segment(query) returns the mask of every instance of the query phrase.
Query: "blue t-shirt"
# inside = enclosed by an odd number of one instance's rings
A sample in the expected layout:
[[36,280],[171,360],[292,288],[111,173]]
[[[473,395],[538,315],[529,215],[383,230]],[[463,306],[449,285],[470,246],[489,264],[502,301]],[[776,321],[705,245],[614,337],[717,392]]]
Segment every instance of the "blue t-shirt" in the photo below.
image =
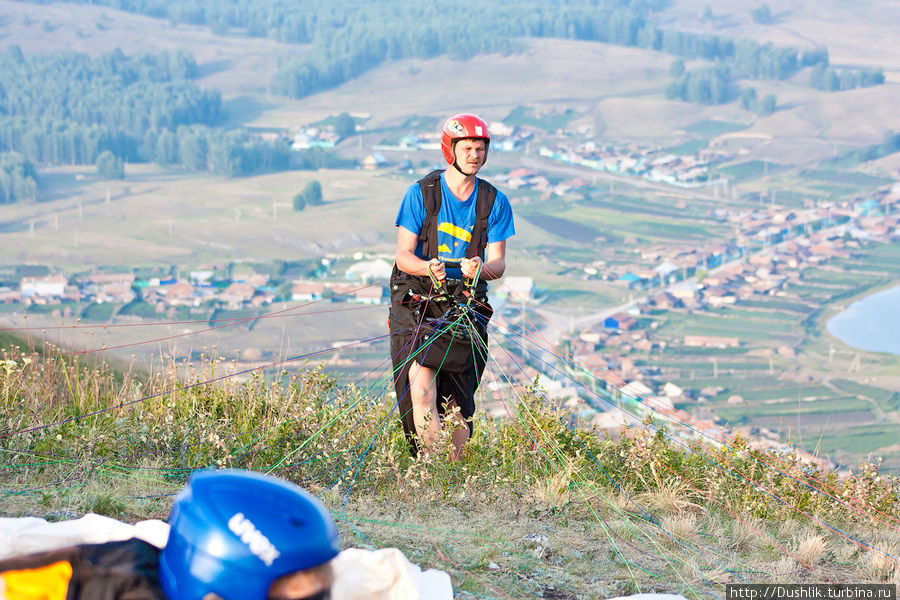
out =
[[[448,189],[443,172],[440,177],[442,197],[440,209],[438,213],[438,259],[447,264],[447,277],[457,279],[462,277],[460,269],[453,264],[465,257],[476,219],[476,210],[478,187],[477,181],[471,194],[465,201],[461,201]],[[406,191],[396,219],[396,225],[417,234],[421,231],[427,215],[420,186],[416,182]],[[498,190],[488,221],[487,234],[487,242],[491,243],[505,240],[515,234],[512,210],[507,196]],[[425,254],[421,241],[416,248],[416,255],[420,258],[424,258]]]

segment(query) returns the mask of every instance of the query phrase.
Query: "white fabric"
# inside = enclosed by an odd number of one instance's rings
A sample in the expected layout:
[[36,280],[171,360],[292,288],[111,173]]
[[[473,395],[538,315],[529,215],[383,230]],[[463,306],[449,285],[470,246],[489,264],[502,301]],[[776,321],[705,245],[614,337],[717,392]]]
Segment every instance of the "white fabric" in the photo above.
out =
[[452,584],[449,575],[443,571],[432,569],[422,572],[420,567],[411,563],[400,550],[393,548],[370,551],[351,548],[343,551],[334,559],[333,567],[337,577],[332,589],[334,599],[347,600],[439,600],[453,598]]
[[158,520],[143,521],[134,526],[105,516],[90,513],[78,519],[58,522],[48,522],[44,519],[32,517],[18,518],[0,518],[0,559],[9,557],[18,556],[79,544],[91,544],[125,540],[136,537],[158,547],[164,547],[168,536],[168,524]]
[[[450,577],[446,572],[433,569],[422,572],[420,567],[411,563],[400,550],[393,548],[371,551],[350,548],[341,552],[333,561],[334,582],[332,592],[332,600],[453,600],[453,592]],[[95,514],[89,514],[79,519],[52,523],[40,518],[0,518],[0,559],[56,549],[78,544],[89,544],[124,540],[136,537],[161,548],[166,544],[169,527],[167,523],[157,520],[142,521],[133,525]]]
[[614,598],[609,600],[687,600],[684,596],[676,594],[656,593],[640,593],[634,595]]

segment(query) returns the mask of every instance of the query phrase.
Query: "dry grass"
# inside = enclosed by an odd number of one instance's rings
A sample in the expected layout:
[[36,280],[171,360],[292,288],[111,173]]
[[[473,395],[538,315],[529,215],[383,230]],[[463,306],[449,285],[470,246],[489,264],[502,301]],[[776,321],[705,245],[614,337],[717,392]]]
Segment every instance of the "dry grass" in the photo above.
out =
[[798,563],[812,567],[819,563],[824,557],[829,548],[828,544],[824,538],[814,534],[801,538],[793,552],[794,558]]
[[[52,169],[67,188],[58,201],[40,205],[16,205],[8,208],[7,221],[36,222],[33,238],[29,231],[4,234],[4,241],[20,249],[15,260],[78,269],[87,264],[121,265],[217,263],[225,256],[269,262],[287,257],[317,255],[332,251],[362,250],[391,252],[396,242],[393,221],[402,194],[413,178],[405,181],[358,171],[295,171],[235,180],[209,175],[171,175],[149,165],[128,166],[126,181],[104,182],[93,180],[94,167]],[[314,178],[322,183],[325,205],[297,212],[290,207],[291,198]],[[88,173],[90,178],[75,183],[76,172]],[[109,189],[111,204],[104,202]]]
[[[130,520],[165,515],[168,501],[192,469],[223,466],[271,471],[299,482],[322,497],[338,517],[346,545],[398,546],[417,564],[449,570],[461,595],[532,597],[551,589],[565,589],[578,598],[610,597],[641,591],[666,591],[697,597],[751,572],[756,580],[788,582],[827,578],[836,581],[889,581],[897,578],[896,565],[884,559],[900,546],[897,536],[871,532],[871,524],[844,520],[842,506],[818,505],[816,516],[875,548],[853,568],[836,561],[846,550],[829,546],[824,535],[782,503],[767,503],[705,460],[688,461],[685,452],[645,426],[632,435],[604,441],[569,429],[536,389],[524,394],[509,418],[482,426],[458,463],[446,459],[450,439],[442,439],[445,448],[414,462],[409,456],[389,400],[338,384],[322,369],[304,370],[279,379],[258,377],[211,386],[184,387],[173,360],[146,377],[117,372],[104,363],[77,360],[49,346],[39,355],[12,347],[0,354],[0,424],[13,434],[4,439],[5,468],[0,474],[3,513],[69,518],[90,510]],[[895,491],[895,479],[867,477],[852,482],[861,499]],[[733,453],[716,457],[744,473],[748,456]],[[213,357],[202,357],[195,376],[223,366]],[[807,493],[780,478],[780,497]],[[683,481],[693,481],[700,491],[686,487]]]

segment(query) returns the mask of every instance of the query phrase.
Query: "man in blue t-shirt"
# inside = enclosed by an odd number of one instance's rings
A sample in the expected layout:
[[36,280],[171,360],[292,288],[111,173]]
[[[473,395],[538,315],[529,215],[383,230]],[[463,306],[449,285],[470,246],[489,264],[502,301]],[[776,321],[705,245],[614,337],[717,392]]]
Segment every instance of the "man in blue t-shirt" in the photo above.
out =
[[[506,267],[506,240],[515,234],[512,211],[507,197],[476,176],[486,161],[490,139],[486,123],[475,115],[461,114],[448,119],[442,130],[441,150],[450,167],[438,175],[433,174],[407,189],[397,217],[398,236],[390,318],[392,359],[394,364],[395,386],[402,421],[414,455],[420,446],[426,449],[434,443],[441,429],[442,415],[451,429],[455,460],[472,432],[472,418],[475,408],[474,398],[486,361],[486,326],[492,311],[487,301],[485,281],[502,277]],[[466,304],[472,312],[474,350],[460,366],[449,367],[445,356],[436,364],[420,359],[428,356],[417,337],[428,314],[434,316],[439,304],[423,302],[422,297],[433,298],[434,282],[449,282],[462,279],[471,281],[475,276],[474,301]],[[440,206],[433,224],[422,192],[430,187],[429,193],[440,193]],[[486,222],[479,220],[479,209],[491,205]],[[433,233],[422,229],[436,228],[437,243],[430,239]],[[436,256],[430,256],[430,249],[436,249]],[[477,245],[469,251],[470,243]]]

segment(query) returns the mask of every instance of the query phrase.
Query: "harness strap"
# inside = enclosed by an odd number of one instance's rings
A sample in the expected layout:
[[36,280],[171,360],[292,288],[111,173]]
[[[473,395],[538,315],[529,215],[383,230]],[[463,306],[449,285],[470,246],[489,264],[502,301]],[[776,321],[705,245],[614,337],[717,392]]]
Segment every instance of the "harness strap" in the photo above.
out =
[[[422,179],[418,181],[421,190],[426,211],[426,217],[419,235],[419,241],[423,243],[423,250],[425,254],[425,260],[438,257],[438,214],[440,210],[442,199],[440,180],[441,170],[435,170]],[[476,217],[466,255],[466,259],[481,255],[486,247],[488,223],[497,193],[496,188],[485,180],[478,178],[478,193],[476,199]]]

